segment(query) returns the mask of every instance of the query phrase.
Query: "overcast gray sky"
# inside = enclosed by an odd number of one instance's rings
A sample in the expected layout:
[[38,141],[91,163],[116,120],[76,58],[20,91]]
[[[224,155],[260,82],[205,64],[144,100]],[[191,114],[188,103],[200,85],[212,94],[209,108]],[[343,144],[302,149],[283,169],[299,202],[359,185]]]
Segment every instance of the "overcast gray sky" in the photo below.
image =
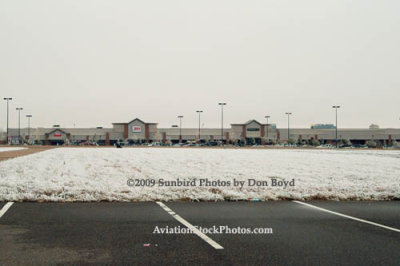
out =
[[[296,127],[308,127],[313,123],[334,123],[333,105],[342,105],[339,114],[339,127],[368,127],[370,123],[376,123],[383,127],[400,127],[400,105],[400,1],[371,0],[349,1],[334,0],[328,1],[315,0],[289,1],[279,0],[245,1],[229,0],[175,1],[89,0],[70,1],[42,0],[28,1],[0,0],[0,97],[13,97],[11,104],[10,126],[15,127],[17,123],[16,107],[24,107],[23,125],[26,125],[25,113],[33,114],[32,126],[50,126],[56,123],[66,127],[110,126],[112,122],[126,122],[136,117],[151,122],[157,122],[163,127],[178,123],[177,115],[184,115],[184,127],[197,127],[196,109],[203,110],[204,127],[220,126],[219,100],[227,102],[225,113],[225,125],[244,122],[252,118],[265,122],[264,116],[269,114],[278,127],[287,127],[285,112],[292,111],[291,126]],[[0,100],[0,127],[5,128],[6,101]]]

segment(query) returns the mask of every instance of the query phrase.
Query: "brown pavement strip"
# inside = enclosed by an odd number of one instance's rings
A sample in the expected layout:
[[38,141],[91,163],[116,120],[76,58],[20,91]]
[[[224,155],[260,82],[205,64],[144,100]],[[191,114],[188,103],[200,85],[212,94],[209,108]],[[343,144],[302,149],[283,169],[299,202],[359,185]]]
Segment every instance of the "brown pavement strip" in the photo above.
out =
[[[27,149],[12,151],[0,152],[0,161],[6,160],[18,157],[36,153],[55,148],[56,147],[48,146],[14,146],[17,147],[23,147]],[[8,146],[3,146],[6,147],[10,147]]]

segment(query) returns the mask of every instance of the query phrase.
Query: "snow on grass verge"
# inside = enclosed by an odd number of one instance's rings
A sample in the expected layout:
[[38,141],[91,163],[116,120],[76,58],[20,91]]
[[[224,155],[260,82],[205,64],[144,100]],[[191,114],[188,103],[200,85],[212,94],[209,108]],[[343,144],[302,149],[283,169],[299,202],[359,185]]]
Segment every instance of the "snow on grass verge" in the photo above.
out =
[[[253,198],[264,200],[293,199],[302,200],[306,199],[359,200],[381,200],[400,199],[400,151],[320,150],[263,150],[241,149],[192,149],[126,148],[122,149],[106,148],[59,148],[40,153],[0,162],[0,201],[111,201],[196,200],[239,200]],[[127,185],[128,179],[149,179],[169,181],[183,180],[192,181],[196,179],[196,186],[148,187],[133,187]],[[212,181],[231,181],[231,186],[198,186],[200,178]],[[295,185],[286,187],[271,187],[272,178],[281,181],[295,180]],[[248,178],[267,182],[269,186],[247,186]],[[242,188],[232,185],[233,180],[245,181],[246,185]]]
[[27,149],[23,147],[0,147],[0,152],[15,151]]

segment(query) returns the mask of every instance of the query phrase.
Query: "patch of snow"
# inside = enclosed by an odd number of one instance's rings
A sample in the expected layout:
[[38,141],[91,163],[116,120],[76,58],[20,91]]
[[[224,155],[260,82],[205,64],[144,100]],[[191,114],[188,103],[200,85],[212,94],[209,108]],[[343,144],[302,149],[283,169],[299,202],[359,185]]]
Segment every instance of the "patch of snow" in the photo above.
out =
[[[400,199],[400,151],[344,150],[277,150],[269,149],[263,150],[241,149],[204,149],[138,148],[58,148],[39,153],[0,162],[0,201],[114,201],[195,200],[245,200],[250,199],[273,200],[285,199],[376,200]],[[245,181],[253,179],[270,183],[273,178],[286,181],[295,180],[295,187],[250,187],[246,185],[242,188],[232,186],[207,187],[203,186],[187,187],[131,187],[126,184],[129,178],[135,179],[178,180],[208,179],[210,181]]]

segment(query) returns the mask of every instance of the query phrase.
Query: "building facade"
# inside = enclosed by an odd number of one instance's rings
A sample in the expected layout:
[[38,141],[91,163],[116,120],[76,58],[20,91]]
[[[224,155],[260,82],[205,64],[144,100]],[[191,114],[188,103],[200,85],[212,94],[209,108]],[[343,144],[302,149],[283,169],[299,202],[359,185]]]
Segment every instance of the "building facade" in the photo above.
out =
[[[128,144],[150,143],[155,142],[163,143],[196,142],[200,142],[221,141],[222,137],[228,143],[255,144],[264,144],[269,142],[280,143],[288,142],[288,139],[299,140],[317,140],[323,143],[331,143],[335,141],[336,137],[336,129],[304,128],[290,128],[289,133],[287,128],[277,128],[272,124],[263,124],[253,119],[241,124],[231,124],[231,127],[223,130],[223,137],[221,128],[199,128],[179,128],[175,127],[167,128],[159,128],[157,123],[146,122],[137,118],[129,122],[117,123],[113,123],[111,128],[21,128],[19,138],[19,130],[14,128],[9,129],[9,142],[15,144],[24,142],[48,145],[55,145],[87,143],[97,143],[100,145],[112,145],[117,142],[124,142]],[[400,129],[393,129],[368,128],[364,129],[338,129],[338,139],[345,139],[354,143],[363,144],[371,140],[382,143],[384,145],[389,145],[395,140],[400,142]],[[6,143],[6,133],[1,133],[0,139],[3,144]]]

